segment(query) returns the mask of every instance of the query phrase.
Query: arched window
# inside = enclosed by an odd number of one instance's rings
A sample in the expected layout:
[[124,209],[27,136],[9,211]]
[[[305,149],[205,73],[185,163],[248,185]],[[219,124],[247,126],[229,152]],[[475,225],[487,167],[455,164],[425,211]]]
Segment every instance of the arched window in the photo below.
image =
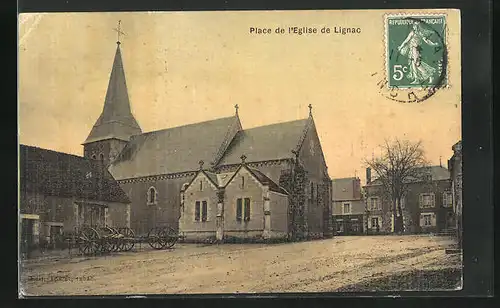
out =
[[244,189],[245,187],[245,177],[243,176],[241,176],[241,188]]
[[154,187],[150,187],[148,190],[147,203],[150,205],[152,205],[157,203],[157,192],[155,188]]
[[96,155],[97,154],[92,154],[91,158],[94,160],[97,158]]
[[203,182],[201,179],[199,183],[200,187],[200,191],[203,191]]
[[99,155],[99,160],[103,161],[104,159],[104,155],[105,154],[101,153]]

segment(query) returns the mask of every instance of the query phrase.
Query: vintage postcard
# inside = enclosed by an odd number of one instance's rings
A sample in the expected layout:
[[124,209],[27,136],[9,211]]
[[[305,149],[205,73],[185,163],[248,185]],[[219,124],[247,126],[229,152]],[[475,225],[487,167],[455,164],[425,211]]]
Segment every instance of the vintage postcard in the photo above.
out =
[[20,14],[19,29],[19,296],[64,295],[202,294],[334,292],[461,290],[462,284],[462,194],[460,10],[449,9],[410,10],[226,11]]

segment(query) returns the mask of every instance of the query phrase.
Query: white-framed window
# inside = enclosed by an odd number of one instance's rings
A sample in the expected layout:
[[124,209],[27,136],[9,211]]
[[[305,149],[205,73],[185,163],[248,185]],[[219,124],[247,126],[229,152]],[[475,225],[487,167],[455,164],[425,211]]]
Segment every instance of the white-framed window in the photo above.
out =
[[443,193],[443,207],[448,207],[446,208],[452,207],[453,203],[452,194],[450,191],[446,191],[444,192]]
[[208,204],[206,200],[201,200],[203,201],[196,201],[195,204],[195,216],[194,220],[198,222],[200,221],[205,222],[208,220]]
[[369,200],[369,210],[380,210],[380,201],[379,197],[370,197]]
[[425,228],[426,227],[431,227],[436,226],[436,214],[434,213],[421,213],[420,216],[420,226]]
[[381,226],[381,218],[377,216],[373,216],[369,217],[369,228],[373,229],[377,229],[377,226],[380,230]]
[[421,193],[419,197],[419,203],[421,208],[430,208],[435,206],[435,197],[434,193]]
[[348,202],[344,203],[343,202],[342,208],[344,216],[346,214],[350,214],[351,212],[351,204]]
[[147,197],[147,204],[150,205],[156,205],[157,203],[158,195],[157,191],[155,187],[151,186],[148,190]]
[[432,225],[432,221],[431,216],[430,214],[426,215],[423,215],[423,225],[426,226],[430,226]]

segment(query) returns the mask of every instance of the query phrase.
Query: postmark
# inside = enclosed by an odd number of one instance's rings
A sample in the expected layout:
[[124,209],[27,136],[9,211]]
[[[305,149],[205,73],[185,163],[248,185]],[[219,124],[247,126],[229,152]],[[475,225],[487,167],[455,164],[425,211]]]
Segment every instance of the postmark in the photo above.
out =
[[408,103],[413,102],[421,102],[431,97],[440,89],[448,86],[447,71],[446,16],[442,15],[386,15],[385,20],[385,70],[383,74],[371,74],[380,78],[377,83],[382,95],[391,100]]

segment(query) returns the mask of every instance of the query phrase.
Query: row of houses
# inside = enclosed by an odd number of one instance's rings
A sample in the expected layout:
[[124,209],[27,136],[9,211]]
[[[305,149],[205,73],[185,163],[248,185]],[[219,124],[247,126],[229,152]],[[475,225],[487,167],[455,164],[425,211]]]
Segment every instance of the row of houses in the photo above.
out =
[[[458,236],[461,242],[462,218],[462,166],[461,141],[452,147],[454,153],[448,162],[448,169],[441,165],[426,167],[429,178],[424,181],[412,182],[407,192],[401,201],[404,229],[404,233],[452,233]],[[386,234],[394,232],[394,219],[392,202],[384,196],[381,183],[376,179],[372,180],[371,169],[366,168],[366,184],[362,186],[359,177],[332,179],[332,209],[334,229],[336,235],[377,234]]]

